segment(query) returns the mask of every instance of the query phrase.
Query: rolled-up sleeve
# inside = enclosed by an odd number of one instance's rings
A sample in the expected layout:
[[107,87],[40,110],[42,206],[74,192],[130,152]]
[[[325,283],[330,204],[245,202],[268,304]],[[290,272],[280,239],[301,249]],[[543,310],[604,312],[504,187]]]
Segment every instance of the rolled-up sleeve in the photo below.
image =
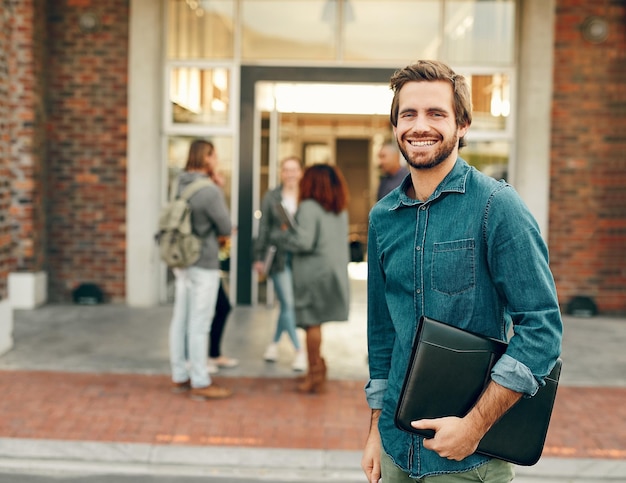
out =
[[385,379],[370,379],[365,386],[365,390],[366,398],[368,405],[371,409],[382,409],[383,405],[383,400],[384,396],[387,386],[388,381]]
[[523,394],[526,396],[534,396],[539,388],[539,384],[528,367],[508,355],[504,354],[494,366],[491,375],[492,380],[500,385],[509,389]]

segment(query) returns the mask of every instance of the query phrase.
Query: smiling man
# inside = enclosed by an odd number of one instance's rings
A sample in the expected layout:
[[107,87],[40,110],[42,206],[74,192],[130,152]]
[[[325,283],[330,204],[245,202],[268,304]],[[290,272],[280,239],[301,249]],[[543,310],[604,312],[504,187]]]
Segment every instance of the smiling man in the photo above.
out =
[[[522,397],[533,397],[554,365],[561,351],[562,325],[554,281],[548,265],[548,251],[533,217],[511,185],[479,173],[458,156],[472,121],[470,95],[466,80],[439,61],[420,61],[396,72],[391,79],[393,97],[390,117],[398,146],[409,166],[410,174],[399,188],[374,206],[370,214],[368,245],[368,338],[370,379],[364,391],[373,414],[361,465],[370,481],[436,483],[470,481],[498,483],[513,480],[513,465],[475,453],[479,441],[498,418]],[[505,341],[511,330],[514,334],[505,353],[495,365],[487,388],[472,410],[464,418],[450,417],[412,422],[413,427],[435,430],[435,437],[428,439],[398,429],[393,421],[419,319],[422,315],[471,331]]]

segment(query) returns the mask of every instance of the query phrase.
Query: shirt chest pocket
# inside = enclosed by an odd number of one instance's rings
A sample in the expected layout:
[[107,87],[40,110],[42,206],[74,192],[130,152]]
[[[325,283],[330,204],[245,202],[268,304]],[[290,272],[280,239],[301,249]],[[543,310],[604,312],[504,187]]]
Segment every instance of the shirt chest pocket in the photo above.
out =
[[433,246],[432,263],[432,286],[433,290],[449,295],[453,295],[458,294],[473,288],[475,284],[475,244],[473,239],[464,239],[452,241],[436,243]]

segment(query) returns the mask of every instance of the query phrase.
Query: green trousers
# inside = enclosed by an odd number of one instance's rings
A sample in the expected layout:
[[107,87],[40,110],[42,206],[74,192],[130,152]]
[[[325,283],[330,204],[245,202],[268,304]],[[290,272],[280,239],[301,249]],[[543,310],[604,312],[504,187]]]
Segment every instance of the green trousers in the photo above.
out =
[[406,473],[396,466],[388,455],[383,450],[381,453],[381,463],[382,483],[465,483],[469,482],[492,483],[508,483],[512,481],[514,477],[514,468],[512,464],[498,459],[492,459],[487,463],[469,471],[461,473],[455,473],[418,478],[410,478]]

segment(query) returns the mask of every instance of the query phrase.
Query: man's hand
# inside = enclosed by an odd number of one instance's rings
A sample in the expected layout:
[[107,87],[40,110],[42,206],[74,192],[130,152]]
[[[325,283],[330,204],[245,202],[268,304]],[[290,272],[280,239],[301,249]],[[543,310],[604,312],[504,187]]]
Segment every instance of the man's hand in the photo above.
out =
[[372,417],[369,434],[365,446],[361,462],[361,466],[367,477],[369,483],[378,483],[381,477],[381,464],[380,460],[381,452],[381,445],[380,436],[378,430],[378,421],[380,414],[380,410],[372,410]]
[[424,438],[424,447],[437,453],[440,457],[459,461],[472,454],[476,451],[479,442],[483,435],[474,428],[468,427],[468,422],[464,419],[456,417],[444,417],[446,418],[426,419],[411,422],[411,425],[417,429],[430,429],[435,431],[435,437],[428,439]]
[[459,461],[475,452],[480,441],[493,424],[520,399],[522,395],[491,381],[487,388],[475,405],[464,418],[450,417],[414,421],[410,424],[417,429],[431,429],[435,431],[435,437],[428,439],[424,439],[424,447],[434,451],[441,457]]

